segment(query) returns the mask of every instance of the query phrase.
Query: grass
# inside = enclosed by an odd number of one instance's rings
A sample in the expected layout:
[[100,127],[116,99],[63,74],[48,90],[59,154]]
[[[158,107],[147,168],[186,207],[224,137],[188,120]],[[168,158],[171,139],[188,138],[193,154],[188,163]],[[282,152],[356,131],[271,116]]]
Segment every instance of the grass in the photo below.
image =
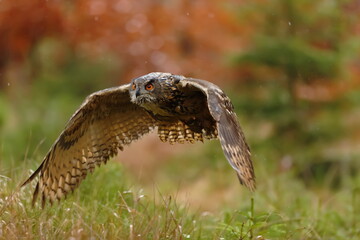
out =
[[[312,190],[305,188],[301,182],[292,180],[288,174],[281,174],[260,182],[258,192],[251,194],[241,190],[233,193],[237,201],[231,206],[221,206],[219,211],[205,211],[193,208],[190,202],[178,201],[176,192],[164,193],[157,187],[141,186],[137,184],[131,187],[128,179],[131,179],[118,162],[112,162],[96,171],[83,182],[78,190],[64,201],[41,209],[39,204],[31,209],[31,200],[34,184],[17,191],[15,187],[19,181],[19,177],[12,179],[4,176],[0,177],[1,190],[0,195],[0,239],[161,239],[357,239],[360,235],[360,188],[353,188],[360,182],[359,178],[349,179],[349,188],[345,188],[335,192],[320,190]],[[220,201],[213,204],[223,205]]]
[[[60,204],[56,204],[52,207],[48,206],[43,210],[38,206],[30,208],[31,189],[28,187],[13,195],[12,199],[6,199],[6,193],[2,198],[2,205],[7,204],[2,210],[1,237],[15,239],[34,239],[38,238],[45,239],[67,239],[71,238],[80,239],[142,239],[146,236],[150,239],[180,239],[182,234],[196,233],[191,215],[186,213],[186,208],[177,206],[175,202],[166,196],[161,198],[162,203],[157,205],[154,199],[150,199],[139,189],[126,188],[121,180],[122,170],[119,164],[114,163],[87,178],[76,193]],[[9,184],[10,179],[2,178],[3,191]],[[115,177],[119,181],[114,181]]]

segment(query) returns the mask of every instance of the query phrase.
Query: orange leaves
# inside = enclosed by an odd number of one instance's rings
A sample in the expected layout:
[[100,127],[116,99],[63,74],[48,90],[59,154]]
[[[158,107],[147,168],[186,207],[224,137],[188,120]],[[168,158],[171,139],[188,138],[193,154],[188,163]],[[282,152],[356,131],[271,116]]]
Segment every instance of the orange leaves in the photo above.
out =
[[37,0],[33,1],[7,0],[0,6],[4,9],[0,14],[0,30],[3,35],[1,49],[9,57],[3,61],[23,61],[28,55],[32,48],[43,38],[51,36],[68,43],[78,53],[90,58],[104,57],[110,54],[121,59],[125,81],[132,77],[152,71],[167,71],[176,73],[189,74],[215,81],[221,78],[227,72],[224,68],[223,55],[239,46],[239,36],[243,35],[237,22],[235,12],[230,11],[231,2],[215,1],[161,1],[101,0],[53,1]]
[[63,27],[63,21],[59,7],[50,1],[36,0],[30,1],[12,0],[1,1],[0,8],[0,30],[1,36],[0,41],[1,63],[0,68],[9,61],[23,61],[28,55],[31,50],[39,40],[47,36],[61,34]]

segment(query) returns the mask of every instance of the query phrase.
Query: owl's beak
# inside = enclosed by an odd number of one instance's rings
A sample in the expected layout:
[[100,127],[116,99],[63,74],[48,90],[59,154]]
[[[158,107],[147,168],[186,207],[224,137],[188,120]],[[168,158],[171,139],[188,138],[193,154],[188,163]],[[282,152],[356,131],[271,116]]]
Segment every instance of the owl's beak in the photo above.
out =
[[135,95],[137,98],[140,94],[140,90],[141,89],[137,88],[135,94]]

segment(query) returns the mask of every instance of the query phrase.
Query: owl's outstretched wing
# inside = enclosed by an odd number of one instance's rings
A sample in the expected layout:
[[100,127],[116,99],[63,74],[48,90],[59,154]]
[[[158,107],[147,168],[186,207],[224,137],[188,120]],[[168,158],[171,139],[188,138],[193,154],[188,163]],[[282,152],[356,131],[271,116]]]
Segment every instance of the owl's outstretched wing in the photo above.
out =
[[245,138],[238,121],[236,114],[233,109],[233,106],[230,100],[220,88],[214,84],[203,80],[188,78],[184,78],[179,83],[183,90],[184,91],[202,91],[207,100],[207,104],[211,115],[216,122],[218,134],[224,154],[232,167],[236,170],[240,183],[246,186],[252,191],[254,191],[256,187],[255,180],[255,176],[253,166],[251,159],[250,149],[245,140]]
[[68,192],[73,191],[86,176],[88,172],[92,172],[95,167],[107,162],[109,158],[117,153],[118,149],[122,150],[124,146],[139,138],[152,130],[155,126],[155,120],[142,108],[130,102],[129,91],[128,93],[129,84],[118,87],[111,88],[96,92],[88,96],[80,108],[76,111],[67,124],[64,130],[49,151],[40,166],[23,185],[27,184],[31,181],[40,173],[40,176],[34,192],[33,205],[40,193],[43,207],[48,199],[51,203],[64,197]]

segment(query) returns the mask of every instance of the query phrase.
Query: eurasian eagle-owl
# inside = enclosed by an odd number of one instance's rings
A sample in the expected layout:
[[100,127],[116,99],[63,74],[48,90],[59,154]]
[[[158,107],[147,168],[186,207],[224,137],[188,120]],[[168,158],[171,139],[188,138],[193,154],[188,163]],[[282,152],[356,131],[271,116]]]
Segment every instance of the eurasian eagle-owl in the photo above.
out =
[[22,186],[30,182],[40,173],[40,176],[34,192],[33,199],[33,205],[39,193],[42,197],[42,207],[48,199],[51,203],[64,197],[69,192],[74,190],[86,176],[88,172],[92,172],[96,165],[100,165],[108,160],[126,145],[157,128],[160,140],[171,144],[188,142],[192,143],[206,139],[212,139],[219,138],[224,153],[231,166],[236,172],[241,184],[253,191],[255,187],[255,177],[249,149],[230,100],[219,87],[207,81],[166,73],[155,72],[133,79],[131,83],[99,91],[89,95],[77,111],[72,116],[66,126],[45,157],[39,168],[26,180]]

